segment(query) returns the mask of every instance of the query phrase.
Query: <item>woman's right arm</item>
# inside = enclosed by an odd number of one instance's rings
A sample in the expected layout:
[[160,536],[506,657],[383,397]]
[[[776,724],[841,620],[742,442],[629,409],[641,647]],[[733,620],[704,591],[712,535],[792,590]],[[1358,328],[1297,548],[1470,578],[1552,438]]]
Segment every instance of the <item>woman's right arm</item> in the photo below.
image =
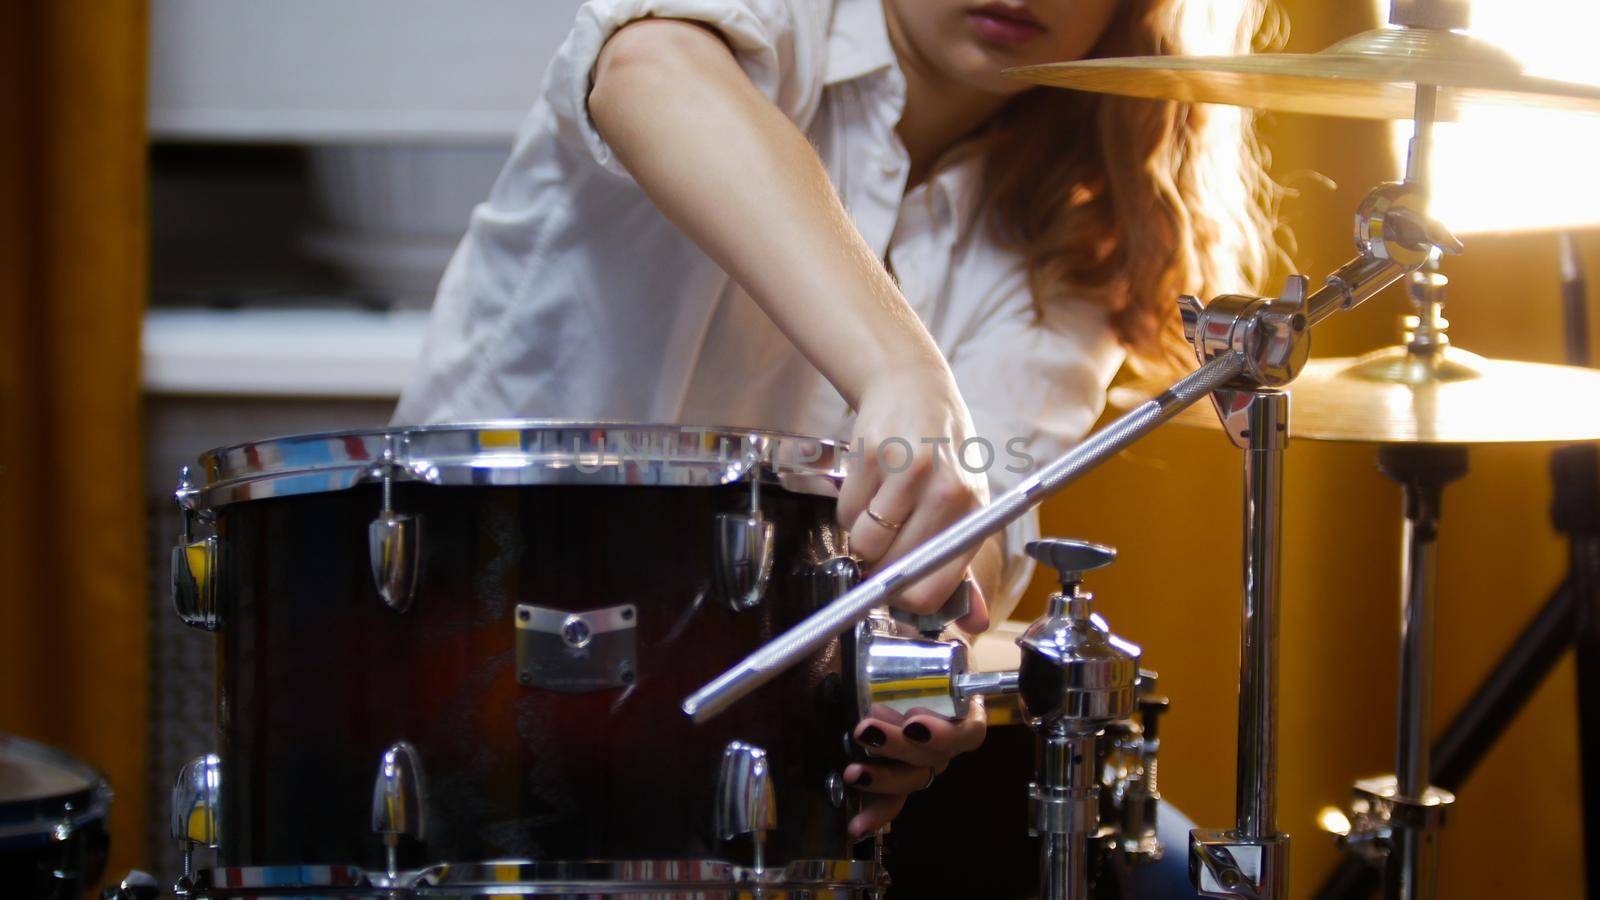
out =
[[[726,44],[710,29],[678,19],[642,19],[622,27],[606,42],[595,65],[589,115],[615,155],[664,215],[736,280],[857,411],[857,437],[871,449],[883,438],[903,437],[918,453],[910,466],[898,472],[899,449],[892,449],[886,467],[870,451],[845,481],[839,506],[841,524],[852,533],[852,550],[869,562],[888,563],[987,500],[986,484],[920,439],[950,438],[957,444],[973,433],[970,416],[945,358],[850,220],[815,151],[801,130],[752,83]],[[972,558],[970,553],[905,591],[896,605],[923,610],[935,608],[952,592]],[[881,517],[904,525],[889,529],[866,515],[869,507]],[[985,627],[981,611],[966,623],[974,631]]]

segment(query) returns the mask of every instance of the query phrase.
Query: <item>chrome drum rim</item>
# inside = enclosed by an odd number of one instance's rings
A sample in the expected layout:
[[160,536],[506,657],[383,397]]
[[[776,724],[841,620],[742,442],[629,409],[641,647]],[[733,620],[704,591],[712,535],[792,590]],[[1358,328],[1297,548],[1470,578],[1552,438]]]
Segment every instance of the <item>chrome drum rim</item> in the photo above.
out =
[[63,841],[77,830],[93,822],[107,818],[113,795],[104,774],[90,765],[55,748],[16,736],[0,733],[0,755],[13,763],[54,770],[72,781],[72,786],[14,796],[0,795],[0,848]]
[[775,431],[691,425],[535,420],[493,421],[319,433],[281,437],[217,448],[202,454],[195,507],[203,510],[256,499],[338,491],[389,475],[394,481],[456,486],[597,485],[713,486],[743,481],[755,470],[763,481],[799,493],[834,496],[843,473],[843,445],[836,441]]

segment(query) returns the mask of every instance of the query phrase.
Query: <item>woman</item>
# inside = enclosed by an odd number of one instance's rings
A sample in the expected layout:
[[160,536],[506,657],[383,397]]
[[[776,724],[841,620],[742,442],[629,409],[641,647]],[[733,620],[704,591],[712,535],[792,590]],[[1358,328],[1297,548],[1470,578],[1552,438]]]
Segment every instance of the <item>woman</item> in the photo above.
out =
[[[420,376],[404,393],[395,420],[405,423],[517,416],[732,424],[843,438],[868,449],[846,477],[837,509],[854,553],[873,565],[892,561],[1027,473],[1027,460],[1049,459],[1092,425],[1126,349],[1149,361],[1171,356],[1177,294],[1243,289],[1266,255],[1265,180],[1238,114],[1041,89],[1002,76],[1002,68],[1095,55],[1233,51],[1254,29],[1253,0],[1202,4],[1165,0],[592,0],[581,10],[489,200],[479,207],[440,288]],[[859,836],[882,826],[955,755],[982,742],[982,714],[955,725],[931,716],[861,723],[855,736],[875,758],[844,773],[869,799],[849,827]],[[904,593],[896,603],[918,611],[937,607],[969,569],[995,608],[979,603],[961,625],[976,632],[1012,607],[1032,571],[1021,551],[1038,527],[1032,515]]]

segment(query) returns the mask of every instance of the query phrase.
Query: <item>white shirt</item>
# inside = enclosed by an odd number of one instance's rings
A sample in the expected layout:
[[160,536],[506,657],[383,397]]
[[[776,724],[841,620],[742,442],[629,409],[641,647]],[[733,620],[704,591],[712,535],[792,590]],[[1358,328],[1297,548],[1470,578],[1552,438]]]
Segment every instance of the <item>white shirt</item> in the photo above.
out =
[[[857,229],[874,252],[890,262],[905,296],[950,362],[979,434],[1000,452],[987,474],[997,494],[1027,474],[1007,470],[1009,441],[1043,464],[1082,437],[1103,409],[1105,389],[1123,358],[1102,309],[1081,301],[1054,302],[1040,321],[1019,259],[994,245],[977,210],[977,161],[948,169],[906,193],[909,159],[894,130],[902,111],[905,83],[888,38],[881,0],[590,0],[546,73],[544,86],[487,201],[479,205],[438,289],[419,373],[402,395],[394,420],[405,424],[510,417],[622,420],[765,428],[849,440],[852,416],[844,400],[735,282],[659,213],[615,158],[587,114],[592,68],[607,37],[630,21],[649,16],[699,20],[721,31],[755,85],[808,134]],[[1025,589],[1032,567],[1021,548],[1038,534],[1037,518],[1029,513],[1007,529],[1005,583],[1013,596]],[[981,448],[972,448],[971,465],[981,465]]]

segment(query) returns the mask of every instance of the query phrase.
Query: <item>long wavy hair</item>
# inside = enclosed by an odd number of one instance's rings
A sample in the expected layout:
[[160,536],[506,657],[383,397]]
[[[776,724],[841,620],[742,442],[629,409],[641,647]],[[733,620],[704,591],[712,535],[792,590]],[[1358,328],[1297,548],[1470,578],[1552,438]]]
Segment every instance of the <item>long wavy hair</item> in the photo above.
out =
[[[1143,370],[1193,367],[1193,354],[1183,339],[1175,301],[1183,292],[1207,298],[1218,293],[1257,290],[1281,255],[1275,218],[1281,191],[1266,173],[1266,154],[1256,139],[1252,112],[1240,108],[1155,101],[1041,87],[1012,99],[973,148],[982,154],[988,220],[1000,242],[1023,255],[1036,308],[1042,313],[1062,296],[1089,298],[1107,308],[1114,332]],[[1262,0],[1125,0],[1090,55],[1098,57],[1164,54],[1232,54],[1281,39],[1282,18]]]

